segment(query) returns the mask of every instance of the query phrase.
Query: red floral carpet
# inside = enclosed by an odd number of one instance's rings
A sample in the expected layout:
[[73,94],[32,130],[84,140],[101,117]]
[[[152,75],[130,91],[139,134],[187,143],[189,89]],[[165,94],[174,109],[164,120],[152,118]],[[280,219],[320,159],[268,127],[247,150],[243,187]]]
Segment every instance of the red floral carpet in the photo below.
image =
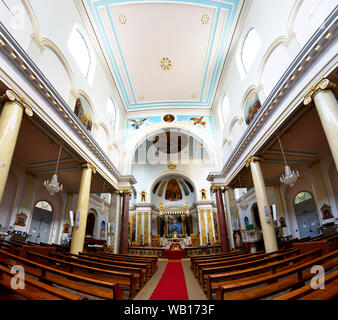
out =
[[158,284],[151,297],[150,296],[150,300],[188,300],[188,296],[184,274],[181,262],[171,262],[169,261],[165,270]]

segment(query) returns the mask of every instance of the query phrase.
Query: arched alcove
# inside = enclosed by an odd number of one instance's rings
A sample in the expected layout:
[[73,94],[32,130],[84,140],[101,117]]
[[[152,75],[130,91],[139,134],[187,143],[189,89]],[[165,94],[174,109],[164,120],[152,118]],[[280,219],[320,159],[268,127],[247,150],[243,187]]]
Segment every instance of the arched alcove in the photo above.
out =
[[151,186],[151,190],[150,201],[155,207],[160,208],[160,203],[162,203],[164,207],[175,207],[179,208],[185,206],[186,202],[188,202],[190,206],[197,200],[197,195],[196,188],[194,184],[191,179],[183,175],[175,173],[169,173],[166,175],[164,175],[158,178],[153,182]]
[[300,191],[295,197],[293,203],[296,219],[300,236],[300,238],[315,237],[320,235],[320,223],[317,212],[316,208],[316,204],[313,195],[308,191]]

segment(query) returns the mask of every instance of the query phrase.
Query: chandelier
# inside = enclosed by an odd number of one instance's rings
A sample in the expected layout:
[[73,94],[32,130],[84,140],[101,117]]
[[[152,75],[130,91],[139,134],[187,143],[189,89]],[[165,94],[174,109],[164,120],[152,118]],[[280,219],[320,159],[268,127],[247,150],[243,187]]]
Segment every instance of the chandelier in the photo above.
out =
[[[100,206],[98,208],[99,213],[102,214],[106,211],[106,210],[103,199],[102,200]],[[104,195],[105,184],[104,182],[103,189],[103,193]]]
[[280,178],[280,182],[285,184],[288,185],[290,186],[288,187],[293,187],[299,176],[300,176],[298,171],[294,171],[290,169],[290,168],[287,164],[285,156],[283,150],[282,145],[280,141],[279,136],[277,136],[281,149],[285,164],[285,170],[284,174],[282,174]]
[[63,189],[63,188],[62,184],[59,184],[57,175],[57,171],[61,153],[62,146],[60,146],[58,158],[56,168],[55,173],[49,182],[48,180],[44,181],[44,185],[49,193],[49,194],[53,196],[54,195]]

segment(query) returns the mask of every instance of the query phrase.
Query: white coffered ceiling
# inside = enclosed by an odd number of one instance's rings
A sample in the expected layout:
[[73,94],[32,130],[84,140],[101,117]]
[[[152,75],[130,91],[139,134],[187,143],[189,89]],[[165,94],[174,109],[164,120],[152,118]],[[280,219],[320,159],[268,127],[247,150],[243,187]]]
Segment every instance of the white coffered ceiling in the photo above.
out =
[[225,59],[242,4],[242,0],[215,1],[211,0],[151,1],[102,0],[81,0],[103,52],[126,110],[131,111],[148,109],[177,108],[203,108],[210,109],[213,101]]

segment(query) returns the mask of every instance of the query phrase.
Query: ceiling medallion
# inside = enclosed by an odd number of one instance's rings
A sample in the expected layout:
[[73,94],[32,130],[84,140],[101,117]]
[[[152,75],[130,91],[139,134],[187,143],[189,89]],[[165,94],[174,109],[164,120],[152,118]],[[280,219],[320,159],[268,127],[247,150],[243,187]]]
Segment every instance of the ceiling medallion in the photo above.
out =
[[170,123],[174,121],[175,121],[175,116],[171,114],[168,114],[164,116],[163,119],[164,122]]
[[123,13],[120,14],[118,19],[121,24],[126,24],[127,20],[127,18],[125,14]]
[[202,25],[203,24],[208,24],[209,20],[209,16],[207,14],[203,14],[201,18]]
[[167,71],[168,70],[170,69],[172,65],[172,61],[167,57],[165,59],[164,57],[161,61],[161,67],[162,69]]

